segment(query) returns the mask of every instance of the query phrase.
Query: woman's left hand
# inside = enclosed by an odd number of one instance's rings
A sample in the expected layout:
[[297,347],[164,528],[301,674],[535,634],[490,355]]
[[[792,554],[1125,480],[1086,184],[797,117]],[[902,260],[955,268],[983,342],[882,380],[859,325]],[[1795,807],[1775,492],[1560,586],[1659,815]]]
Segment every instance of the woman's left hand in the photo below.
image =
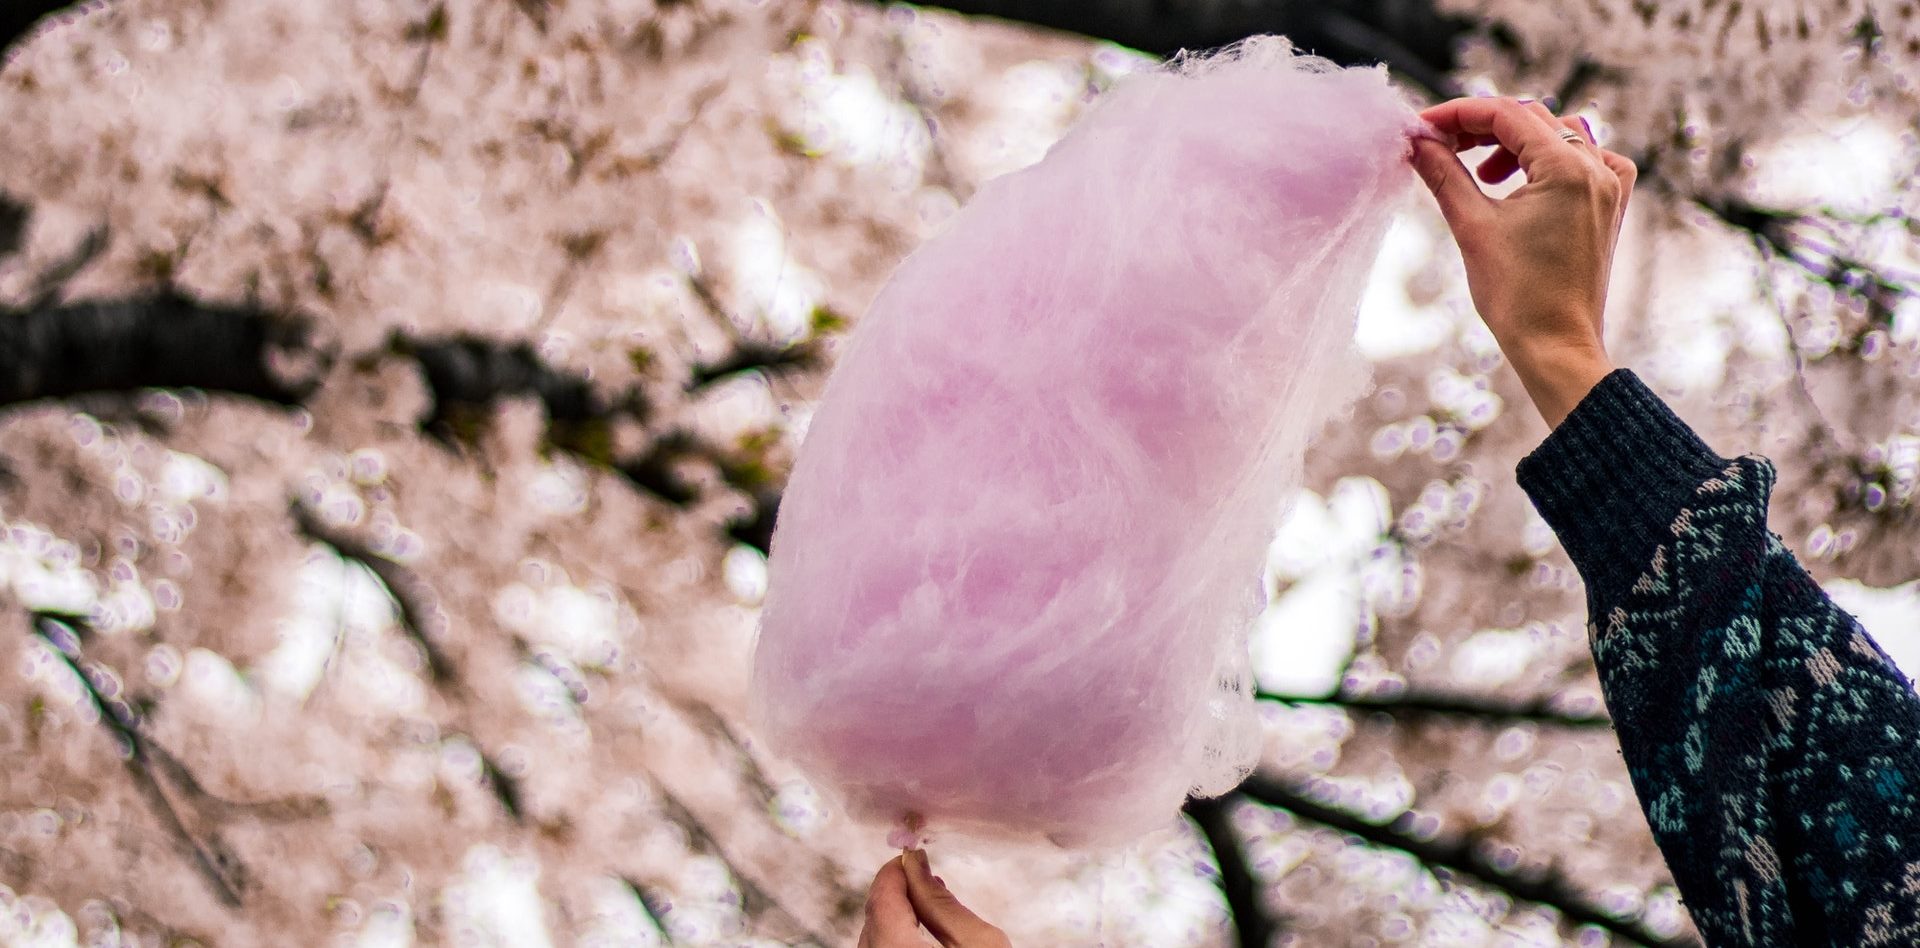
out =
[[1012,948],[1005,934],[967,909],[938,877],[933,876],[924,849],[912,849],[886,863],[873,880],[867,900],[865,921],[857,948],[922,948],[925,944],[921,927],[932,933],[943,948]]

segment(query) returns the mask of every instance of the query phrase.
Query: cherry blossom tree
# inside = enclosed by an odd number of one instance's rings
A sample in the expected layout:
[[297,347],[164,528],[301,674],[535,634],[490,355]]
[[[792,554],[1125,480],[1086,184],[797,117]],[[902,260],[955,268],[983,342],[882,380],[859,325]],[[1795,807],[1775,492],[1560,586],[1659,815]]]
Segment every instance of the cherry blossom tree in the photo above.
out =
[[[1914,250],[1920,19],[1896,3],[1192,2],[954,0],[941,9],[834,0],[419,0],[337,3],[123,0],[77,8],[16,3],[0,19],[0,566],[0,942],[24,944],[850,944],[882,843],[832,817],[796,771],[759,751],[744,724],[746,668],[781,486],[842,341],[895,264],[991,177],[1029,164],[1114,80],[1164,54],[1273,31],[1344,63],[1385,62],[1415,99],[1465,93],[1530,94],[1582,112],[1643,170],[1613,287],[1608,341],[1724,453],[1764,452],[1780,466],[1772,527],[1896,655],[1920,668],[1914,515],[1920,455],[1920,262]],[[1579,580],[1511,476],[1545,430],[1468,303],[1453,245],[1424,201],[1395,228],[1369,288],[1357,341],[1375,363],[1375,392],[1318,443],[1271,556],[1272,604],[1252,643],[1270,735],[1255,777],[1122,856],[943,863],[952,886],[1023,945],[1694,944],[1629,786],[1593,679]]]

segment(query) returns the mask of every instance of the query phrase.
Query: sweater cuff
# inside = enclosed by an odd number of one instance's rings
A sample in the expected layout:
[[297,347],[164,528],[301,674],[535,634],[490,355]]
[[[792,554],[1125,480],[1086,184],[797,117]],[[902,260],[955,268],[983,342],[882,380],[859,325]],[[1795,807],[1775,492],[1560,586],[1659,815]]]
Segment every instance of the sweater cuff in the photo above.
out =
[[1556,429],[1516,467],[1516,480],[1558,538],[1587,585],[1589,601],[1617,602],[1650,561],[1655,547],[1666,538],[1668,526],[1704,482],[1722,472],[1732,461],[1718,455],[1630,370],[1621,367],[1599,381]]

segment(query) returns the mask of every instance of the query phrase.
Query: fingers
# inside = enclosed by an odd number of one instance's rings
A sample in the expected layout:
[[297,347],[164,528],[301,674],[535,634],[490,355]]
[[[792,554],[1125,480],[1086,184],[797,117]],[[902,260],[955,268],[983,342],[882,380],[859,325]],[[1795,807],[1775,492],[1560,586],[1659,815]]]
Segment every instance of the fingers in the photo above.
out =
[[1619,179],[1620,185],[1618,200],[1616,202],[1614,228],[1616,239],[1623,223],[1626,211],[1637,177],[1637,167],[1632,160],[1614,152],[1602,150],[1599,154],[1602,161],[1611,172]]
[[1517,157],[1504,148],[1499,148],[1480,162],[1476,169],[1476,175],[1483,181],[1489,184],[1498,184],[1506,180],[1519,170]]
[[1470,97],[1451,100],[1423,111],[1420,116],[1443,133],[1454,136],[1464,147],[1473,147],[1466,143],[1485,144],[1488,137],[1513,156],[1518,169],[1527,169],[1562,143],[1557,136],[1557,123],[1549,110],[1539,102],[1522,103],[1512,98]]
[[1413,162],[1422,179],[1434,195],[1449,226],[1457,231],[1460,224],[1491,200],[1481,192],[1462,163],[1452,150],[1432,139],[1420,138],[1413,140]]
[[[1477,166],[1476,173],[1481,180],[1489,184],[1500,184],[1521,169],[1518,160],[1514,153],[1502,147],[1487,157]],[[1555,116],[1538,102],[1527,103],[1530,111],[1536,109],[1555,125],[1555,136],[1559,137],[1558,128],[1570,129],[1580,134],[1589,147],[1595,145],[1592,133],[1586,122],[1577,115]]]
[[1623,210],[1637,180],[1637,167],[1634,162],[1622,155],[1609,151],[1601,150],[1600,155],[1601,159],[1608,169],[1619,179],[1621,186],[1621,199],[1619,203]]
[[1598,145],[1588,122],[1584,118],[1576,114],[1572,114],[1560,117],[1556,120],[1565,127],[1581,134],[1582,138],[1590,145]]
[[933,877],[925,850],[914,849],[904,855],[905,874],[908,896],[921,924],[934,934],[944,948],[1008,948],[1009,943],[1003,933],[968,910],[946,886]]
[[901,857],[895,856],[881,868],[871,884],[865,908],[865,921],[858,943],[858,948],[916,948],[923,944],[919,936],[920,924],[908,892],[908,879]]

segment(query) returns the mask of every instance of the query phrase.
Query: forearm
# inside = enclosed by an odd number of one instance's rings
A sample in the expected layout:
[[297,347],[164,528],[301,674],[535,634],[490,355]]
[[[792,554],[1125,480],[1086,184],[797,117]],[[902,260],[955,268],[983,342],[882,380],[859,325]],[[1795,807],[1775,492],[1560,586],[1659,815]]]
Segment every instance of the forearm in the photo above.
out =
[[1920,851],[1920,701],[1865,634],[1807,576],[1765,524],[1774,470],[1763,457],[1728,459],[1714,453],[1629,372],[1600,381],[1519,469],[1520,480],[1586,580],[1593,651],[1626,763],[1654,833],[1699,927],[1714,945],[1864,944],[1871,930],[1920,935],[1919,898],[1897,899],[1907,874],[1895,860]]

